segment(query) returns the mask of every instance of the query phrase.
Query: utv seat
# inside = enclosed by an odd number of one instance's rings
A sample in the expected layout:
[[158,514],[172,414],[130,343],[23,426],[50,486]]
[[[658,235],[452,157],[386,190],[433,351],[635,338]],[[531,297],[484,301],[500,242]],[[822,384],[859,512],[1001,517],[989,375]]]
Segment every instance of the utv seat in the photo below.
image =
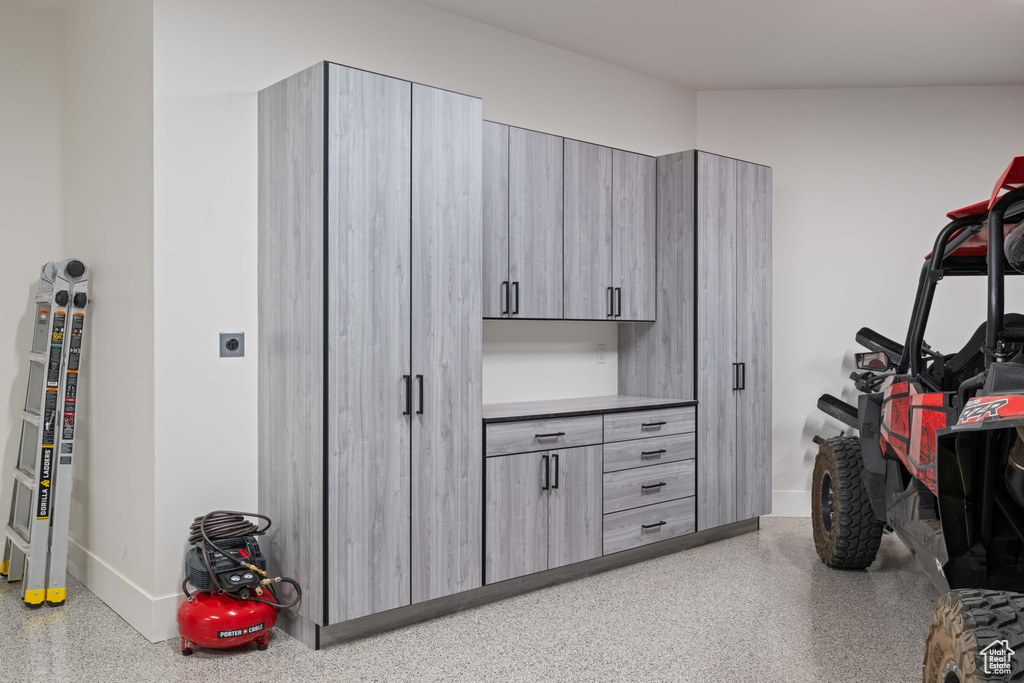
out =
[[[942,385],[944,391],[957,391],[962,383],[980,373],[985,368],[985,358],[982,348],[985,342],[987,322],[983,322],[958,353],[945,357]],[[1006,313],[1004,317],[1004,327],[1024,328],[1024,315],[1017,313]]]

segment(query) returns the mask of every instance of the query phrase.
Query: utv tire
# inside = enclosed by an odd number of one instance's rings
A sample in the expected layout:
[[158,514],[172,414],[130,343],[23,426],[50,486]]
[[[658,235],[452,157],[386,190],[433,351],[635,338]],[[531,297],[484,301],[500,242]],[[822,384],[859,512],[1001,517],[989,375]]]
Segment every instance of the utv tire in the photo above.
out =
[[858,437],[835,437],[822,442],[815,460],[812,484],[812,513],[813,535],[817,553],[825,564],[833,568],[850,569],[863,569],[872,564],[879,548],[884,524],[875,517],[866,491],[862,483],[863,464]]
[[[923,683],[977,683],[991,681],[1024,681],[1024,614],[1024,595],[1017,593],[975,589],[958,589],[943,595],[932,615],[923,667]],[[1009,657],[1010,673],[985,673],[985,661],[981,652],[997,640],[1006,640],[1010,649],[1016,652]]]

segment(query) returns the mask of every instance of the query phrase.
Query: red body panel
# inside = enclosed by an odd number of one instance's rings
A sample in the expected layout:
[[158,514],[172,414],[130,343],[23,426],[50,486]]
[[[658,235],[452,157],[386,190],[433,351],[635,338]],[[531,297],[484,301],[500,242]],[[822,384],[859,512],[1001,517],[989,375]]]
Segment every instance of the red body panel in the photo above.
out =
[[949,404],[949,395],[941,393],[922,393],[919,386],[909,381],[891,385],[884,393],[882,413],[881,442],[883,450],[887,448],[893,451],[913,476],[923,482],[933,493],[937,493],[935,465],[936,455],[936,432],[952,423],[955,416]]
[[228,595],[218,595],[199,592],[193,595],[193,601],[184,600],[179,608],[177,616],[183,651],[191,651],[191,644],[209,648],[228,648],[257,641],[259,646],[265,646],[269,638],[269,632],[276,623],[277,609],[264,603],[236,599]]
[[989,396],[969,399],[959,419],[957,424],[968,424],[986,421],[992,419],[1024,417],[1024,396]]

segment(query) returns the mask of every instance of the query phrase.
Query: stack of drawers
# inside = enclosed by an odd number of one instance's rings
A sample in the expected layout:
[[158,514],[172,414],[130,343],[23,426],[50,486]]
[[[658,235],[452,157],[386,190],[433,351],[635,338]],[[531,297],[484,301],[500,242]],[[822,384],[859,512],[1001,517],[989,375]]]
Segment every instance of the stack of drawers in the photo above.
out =
[[647,411],[608,414],[604,416],[603,433],[604,448],[603,503],[603,554],[608,554],[694,532],[696,528],[695,501],[696,486],[695,435],[696,422],[695,407],[682,407]]

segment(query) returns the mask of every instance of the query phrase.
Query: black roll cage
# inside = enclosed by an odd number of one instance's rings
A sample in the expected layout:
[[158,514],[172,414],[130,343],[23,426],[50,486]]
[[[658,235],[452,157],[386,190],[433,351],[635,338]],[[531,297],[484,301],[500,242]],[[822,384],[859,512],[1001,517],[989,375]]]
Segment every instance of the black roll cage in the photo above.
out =
[[[937,283],[945,276],[988,275],[988,298],[985,348],[994,352],[999,341],[1024,341],[1024,330],[1017,328],[1003,329],[1006,262],[1004,251],[1004,226],[1006,222],[1017,222],[1024,219],[1024,206],[1008,218],[1005,213],[1013,205],[1024,200],[1024,187],[1009,191],[997,199],[988,212],[958,218],[946,225],[938,234],[931,254],[922,267],[911,323],[897,373],[919,376],[923,365],[922,352],[924,337]],[[979,233],[988,224],[988,246],[986,256],[950,256],[971,237]],[[994,354],[986,353],[986,369],[992,361]],[[1018,274],[1011,267],[1010,274]]]

